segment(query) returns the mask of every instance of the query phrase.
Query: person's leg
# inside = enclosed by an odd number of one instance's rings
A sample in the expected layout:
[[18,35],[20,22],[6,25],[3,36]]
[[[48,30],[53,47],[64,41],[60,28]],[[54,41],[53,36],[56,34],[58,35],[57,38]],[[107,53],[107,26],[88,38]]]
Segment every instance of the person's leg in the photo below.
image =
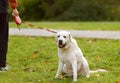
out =
[[8,14],[6,13],[2,13],[4,14],[0,14],[0,69],[2,67],[6,67],[6,56],[8,48]]

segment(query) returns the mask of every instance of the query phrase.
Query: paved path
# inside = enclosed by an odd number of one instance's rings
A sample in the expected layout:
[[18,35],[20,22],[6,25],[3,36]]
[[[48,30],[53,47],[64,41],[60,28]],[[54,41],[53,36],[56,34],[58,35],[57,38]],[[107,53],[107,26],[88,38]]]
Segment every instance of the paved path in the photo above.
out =
[[[73,37],[82,38],[92,38],[107,39],[120,39],[120,31],[97,31],[83,30],[66,30],[70,32],[71,32],[71,33]],[[20,31],[16,28],[10,28],[9,34],[11,35],[26,36],[37,36],[50,37],[54,37],[55,35],[55,34],[44,30],[38,29],[22,29],[22,27]],[[55,31],[59,31],[61,30],[57,30]]]

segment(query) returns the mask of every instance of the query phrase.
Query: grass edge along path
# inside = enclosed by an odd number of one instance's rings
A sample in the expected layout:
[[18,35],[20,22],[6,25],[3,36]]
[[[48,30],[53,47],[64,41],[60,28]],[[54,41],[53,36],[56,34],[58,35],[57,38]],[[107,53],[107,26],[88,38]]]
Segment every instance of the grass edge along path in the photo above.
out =
[[[44,27],[45,28],[56,29],[60,30],[58,29],[65,30],[109,30],[120,31],[120,22],[27,22],[25,23],[30,23],[36,26]],[[10,23],[10,27],[12,28],[16,28],[17,27],[15,23],[11,22]],[[23,24],[19,27],[24,28],[32,28],[26,25]]]

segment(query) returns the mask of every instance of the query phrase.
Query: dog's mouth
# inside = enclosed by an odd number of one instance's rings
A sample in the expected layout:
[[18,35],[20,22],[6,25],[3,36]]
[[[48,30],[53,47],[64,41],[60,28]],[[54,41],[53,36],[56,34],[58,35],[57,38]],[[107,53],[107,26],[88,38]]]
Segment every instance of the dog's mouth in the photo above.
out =
[[60,48],[64,48],[66,46],[66,42],[65,44],[59,43],[58,47]]

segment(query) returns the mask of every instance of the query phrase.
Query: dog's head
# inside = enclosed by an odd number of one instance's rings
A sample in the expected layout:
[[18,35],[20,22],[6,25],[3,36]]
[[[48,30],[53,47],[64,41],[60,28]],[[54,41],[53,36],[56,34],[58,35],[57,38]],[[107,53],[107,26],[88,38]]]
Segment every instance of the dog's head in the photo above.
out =
[[60,31],[59,33],[58,31],[56,38],[58,47],[60,48],[64,48],[68,46],[68,44],[71,40],[72,36],[71,38],[70,32],[64,31]]

